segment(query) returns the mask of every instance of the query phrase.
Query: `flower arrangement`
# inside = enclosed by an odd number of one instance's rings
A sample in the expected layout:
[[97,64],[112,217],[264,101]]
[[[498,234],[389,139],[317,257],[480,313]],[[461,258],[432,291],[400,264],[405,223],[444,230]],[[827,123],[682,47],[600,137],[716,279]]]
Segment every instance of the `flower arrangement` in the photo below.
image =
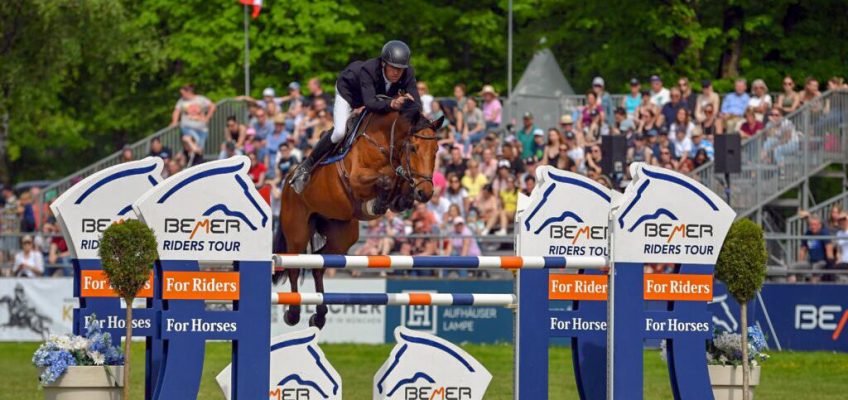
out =
[[[720,332],[716,332],[713,340],[709,341],[707,345],[707,355],[708,363],[714,365],[729,365],[738,366],[742,364],[743,358],[742,345],[742,337],[740,333]],[[760,328],[756,326],[749,326],[748,331],[748,339],[747,343],[748,347],[748,359],[752,366],[757,366],[759,362],[766,361],[769,357],[764,351],[768,349],[765,336]]]
[[31,361],[36,367],[43,368],[39,379],[42,385],[50,384],[56,381],[61,375],[65,373],[69,366],[101,366],[124,365],[124,356],[119,347],[113,346],[110,333],[102,333],[99,321],[92,315],[84,336],[70,335],[52,336],[36,350]]

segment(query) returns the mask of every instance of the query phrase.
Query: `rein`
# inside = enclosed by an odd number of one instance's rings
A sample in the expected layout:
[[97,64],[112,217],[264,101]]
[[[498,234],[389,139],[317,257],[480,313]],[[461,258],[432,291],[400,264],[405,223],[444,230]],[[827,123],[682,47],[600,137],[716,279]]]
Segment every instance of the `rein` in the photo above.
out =
[[[373,138],[366,132],[361,133],[366,140],[381,152],[388,161],[390,166],[394,169],[396,175],[405,181],[414,188],[424,182],[432,183],[433,175],[427,175],[416,172],[411,167],[411,159],[412,155],[415,151],[415,146],[411,143],[411,139],[415,138],[423,140],[438,140],[439,136],[425,136],[413,131],[413,126],[410,126],[406,136],[401,144],[401,161],[395,168],[394,155],[397,150],[395,145],[396,125],[400,116],[399,112],[392,123],[389,138],[389,148],[387,149],[383,145]],[[416,178],[421,180],[416,183]]]

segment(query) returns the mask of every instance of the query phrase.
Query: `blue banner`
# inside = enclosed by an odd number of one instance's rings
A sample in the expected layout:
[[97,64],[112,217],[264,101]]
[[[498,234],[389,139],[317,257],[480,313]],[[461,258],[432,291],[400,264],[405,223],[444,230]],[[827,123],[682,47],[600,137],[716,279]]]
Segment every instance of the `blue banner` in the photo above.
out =
[[[468,342],[473,343],[513,343],[513,309],[501,307],[443,306],[400,306],[386,308],[386,325],[385,336],[387,343],[394,340],[393,331],[399,324],[411,329],[429,332],[454,343]],[[417,280],[387,280],[387,293],[402,292],[476,293],[514,293],[513,281],[495,280],[471,281],[460,280],[450,281]]]
[[[823,284],[766,284],[757,298],[749,304],[749,325],[758,325],[766,335],[771,349],[810,351],[831,351],[848,352],[848,286]],[[713,315],[713,323],[716,329],[730,331],[739,331],[739,305],[728,293],[724,284],[716,283],[713,302],[708,306]]]

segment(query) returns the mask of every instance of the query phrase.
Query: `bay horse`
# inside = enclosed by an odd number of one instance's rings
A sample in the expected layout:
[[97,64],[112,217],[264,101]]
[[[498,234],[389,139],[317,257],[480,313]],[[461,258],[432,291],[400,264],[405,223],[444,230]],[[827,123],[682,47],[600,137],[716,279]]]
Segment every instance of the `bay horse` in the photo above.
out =
[[[274,238],[274,253],[304,254],[310,245],[320,254],[345,254],[359,239],[359,222],[379,218],[390,208],[395,211],[410,209],[415,201],[426,202],[432,197],[434,189],[432,179],[439,138],[436,133],[443,121],[444,117],[432,122],[422,115],[420,104],[407,100],[399,110],[383,114],[369,114],[364,116],[351,148],[343,159],[332,164],[317,166],[301,194],[296,193],[290,185],[285,184],[282,191],[279,225]],[[311,326],[323,327],[326,321],[327,305],[319,305],[309,321]],[[301,306],[291,304],[284,315],[284,323],[294,325],[299,322]],[[300,269],[286,268],[285,273],[290,283],[292,292],[297,292]],[[316,292],[324,293],[323,269],[312,269]],[[283,272],[275,272],[273,280],[276,284],[284,277]],[[322,247],[316,243],[316,232],[326,240]]]

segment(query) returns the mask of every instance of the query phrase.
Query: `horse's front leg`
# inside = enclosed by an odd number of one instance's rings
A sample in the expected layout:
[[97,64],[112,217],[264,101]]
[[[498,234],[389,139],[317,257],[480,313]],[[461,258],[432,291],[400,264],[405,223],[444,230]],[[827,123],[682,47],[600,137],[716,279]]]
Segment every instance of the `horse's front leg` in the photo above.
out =
[[366,214],[375,215],[381,215],[385,213],[389,206],[391,194],[393,186],[392,172],[390,168],[384,168],[377,170],[362,168],[356,168],[352,170],[350,181],[355,196],[360,199],[372,199],[365,203],[367,207]]

